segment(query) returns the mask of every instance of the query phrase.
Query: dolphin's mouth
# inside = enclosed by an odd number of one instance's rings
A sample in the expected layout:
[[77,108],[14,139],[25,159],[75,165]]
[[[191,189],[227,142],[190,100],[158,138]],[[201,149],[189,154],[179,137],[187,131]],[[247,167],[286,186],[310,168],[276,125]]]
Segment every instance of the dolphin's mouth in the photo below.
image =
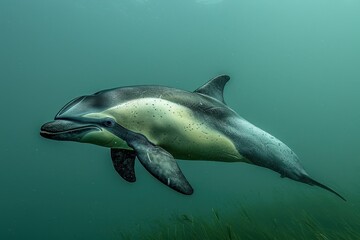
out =
[[75,132],[79,132],[87,130],[92,130],[97,129],[101,131],[101,129],[95,126],[83,126],[85,127],[80,127],[67,130],[55,132],[53,132],[41,129],[40,132],[41,135],[51,135],[66,134]]
[[50,122],[46,123],[41,127],[40,131],[40,135],[43,137],[51,139],[60,140],[75,140],[75,141],[80,139],[86,134],[93,131],[101,131],[103,130],[99,127],[93,124],[87,124],[76,122],[65,120],[57,120]]

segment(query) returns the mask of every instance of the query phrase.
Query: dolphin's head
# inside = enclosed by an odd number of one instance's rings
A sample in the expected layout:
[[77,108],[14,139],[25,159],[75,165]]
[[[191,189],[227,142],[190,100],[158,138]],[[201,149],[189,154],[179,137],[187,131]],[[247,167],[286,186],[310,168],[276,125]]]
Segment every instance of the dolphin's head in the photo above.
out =
[[46,138],[63,141],[73,141],[86,143],[90,143],[106,147],[112,147],[129,148],[125,142],[109,131],[106,126],[115,121],[114,117],[109,114],[105,110],[112,107],[111,102],[111,97],[109,94],[97,93],[96,94],[79,97],[71,101],[67,104],[58,112],[53,121],[46,123],[41,127],[40,135]]

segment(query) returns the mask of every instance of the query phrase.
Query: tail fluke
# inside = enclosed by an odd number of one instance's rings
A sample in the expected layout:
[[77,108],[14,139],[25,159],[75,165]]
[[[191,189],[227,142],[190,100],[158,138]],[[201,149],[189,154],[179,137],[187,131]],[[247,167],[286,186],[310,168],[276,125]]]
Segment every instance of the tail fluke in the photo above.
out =
[[346,201],[346,199],[338,193],[332,189],[316,181],[308,176],[307,176],[302,179],[302,182],[306,183],[310,185],[314,185],[322,188],[330,192],[331,192],[336,195],[343,200]]

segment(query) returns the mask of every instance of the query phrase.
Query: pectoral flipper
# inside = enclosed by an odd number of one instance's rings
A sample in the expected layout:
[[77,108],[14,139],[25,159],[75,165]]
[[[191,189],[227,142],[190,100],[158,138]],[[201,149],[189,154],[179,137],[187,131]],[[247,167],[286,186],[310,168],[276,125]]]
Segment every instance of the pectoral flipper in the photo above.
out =
[[141,141],[140,143],[136,143],[132,146],[135,150],[138,158],[142,165],[155,177],[159,180],[166,185],[179,192],[190,196],[193,192],[193,190],[189,183],[181,171],[178,165],[172,155],[162,148],[154,145],[148,141],[144,142]]
[[[181,171],[173,156],[164,149],[151,143],[145,136],[139,133],[134,132],[123,127],[111,119],[106,119],[103,121],[107,128],[112,133],[125,141],[129,147],[133,149],[137,157],[143,166],[155,177],[159,180],[166,185],[179,192],[190,196],[193,192],[193,190],[189,183]],[[120,162],[123,162],[124,156],[122,156]],[[122,155],[117,152],[116,154]]]
[[129,182],[135,182],[136,180],[135,172],[134,167],[135,162],[136,154],[133,150],[119,149],[112,148],[111,151],[111,156],[114,168],[119,174],[122,178]]

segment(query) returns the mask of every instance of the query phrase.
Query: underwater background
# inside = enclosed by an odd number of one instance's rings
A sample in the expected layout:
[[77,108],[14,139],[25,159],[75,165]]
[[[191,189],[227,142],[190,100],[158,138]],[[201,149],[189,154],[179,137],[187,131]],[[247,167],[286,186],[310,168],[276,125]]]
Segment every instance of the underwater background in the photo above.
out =
[[[1,81],[0,196],[0,239],[264,239],[360,239],[360,1],[354,0],[135,0],[0,0],[0,77]],[[275,172],[247,164],[199,161],[177,161],[195,191],[192,196],[184,196],[168,188],[155,179],[137,162],[136,166],[137,182],[130,184],[121,179],[113,168],[108,149],[86,144],[51,141],[40,137],[39,132],[41,124],[51,120],[62,106],[75,97],[114,87],[143,84],[165,85],[192,91],[220,73],[232,76],[225,89],[224,97],[227,104],[247,120],[280,139],[296,152],[308,173],[315,179],[329,186],[344,196],[347,202],[324,190],[279,177]]]

